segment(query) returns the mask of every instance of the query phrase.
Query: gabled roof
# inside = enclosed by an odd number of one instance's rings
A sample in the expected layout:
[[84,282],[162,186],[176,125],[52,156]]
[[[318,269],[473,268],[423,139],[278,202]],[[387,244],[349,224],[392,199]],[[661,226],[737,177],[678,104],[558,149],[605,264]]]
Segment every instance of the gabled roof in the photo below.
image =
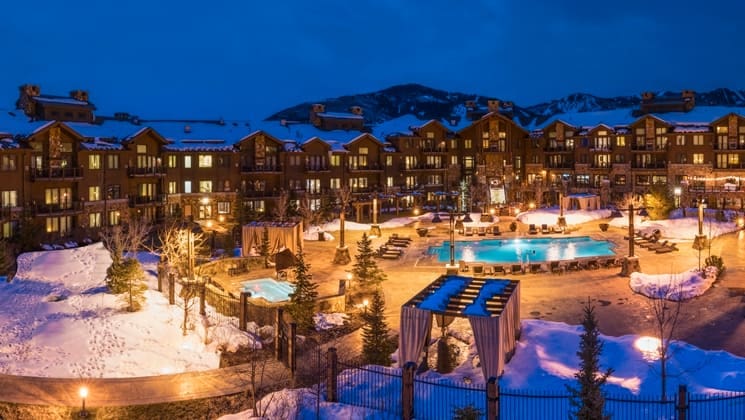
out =
[[385,144],[373,135],[369,133],[363,133],[347,142],[346,145],[348,146],[367,138],[371,139],[382,147],[385,145]]
[[53,95],[40,95],[28,97],[32,100],[41,103],[56,104],[68,106],[72,106],[87,109],[96,109],[92,103],[88,101],[82,101],[69,97]]
[[29,137],[33,137],[45,133],[54,127],[58,127],[70,134],[76,139],[81,141],[85,138],[79,133],[66,124],[62,122],[58,121],[49,121],[49,122],[39,127],[32,132]]
[[250,141],[259,135],[262,135],[272,141],[276,143],[280,146],[283,146],[283,142],[277,138],[263,130],[257,130],[245,136],[235,143],[235,147],[240,147],[244,143]]
[[158,132],[154,129],[150,127],[144,127],[133,134],[124,138],[122,142],[125,144],[129,144],[134,142],[137,139],[145,135],[149,134],[153,136],[161,145],[165,145],[170,142],[166,139]]
[[645,115],[640,117],[635,120],[628,125],[632,127],[639,124],[643,122],[648,118],[651,118],[671,128],[674,124],[656,115],[652,114],[647,114]]
[[710,122],[711,127],[712,126],[717,125],[721,122],[728,122],[730,116],[735,115],[738,119],[739,120],[745,120],[744,116],[735,112],[731,112],[715,120]]

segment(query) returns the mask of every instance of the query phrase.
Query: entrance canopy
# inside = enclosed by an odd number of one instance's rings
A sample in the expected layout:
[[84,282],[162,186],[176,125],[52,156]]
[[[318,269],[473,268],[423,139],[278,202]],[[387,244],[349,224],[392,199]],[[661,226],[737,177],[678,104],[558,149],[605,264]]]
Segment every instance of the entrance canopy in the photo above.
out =
[[561,207],[563,211],[570,210],[596,210],[600,208],[600,198],[598,195],[586,193],[581,193],[577,194],[572,194],[562,197],[561,202]]
[[298,250],[303,248],[302,222],[252,222],[243,226],[242,237],[242,245],[243,255],[249,255],[253,247],[258,251],[261,248],[262,240],[265,230],[267,231],[269,240],[269,254],[275,254],[285,248],[289,249],[294,256]]
[[485,380],[499,377],[503,371],[505,360],[515,349],[516,338],[520,329],[519,305],[520,295],[520,282],[514,280],[483,278],[474,278],[455,275],[443,275],[424,289],[402,306],[399,340],[399,362],[401,366],[408,362],[418,363],[432,325],[432,314],[444,317],[466,317],[471,324]]

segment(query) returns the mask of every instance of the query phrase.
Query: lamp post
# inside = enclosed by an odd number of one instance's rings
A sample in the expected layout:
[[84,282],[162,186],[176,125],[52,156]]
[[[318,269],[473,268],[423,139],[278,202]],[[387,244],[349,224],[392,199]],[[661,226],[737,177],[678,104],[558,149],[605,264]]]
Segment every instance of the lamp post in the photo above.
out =
[[701,251],[707,247],[707,237],[703,233],[704,210],[707,206],[707,201],[702,198],[697,199],[698,215],[698,234],[694,237],[693,248],[698,251],[698,269],[701,270]]
[[629,217],[628,228],[629,252],[622,262],[622,267],[620,275],[628,277],[633,272],[637,272],[641,271],[638,257],[634,255],[634,212],[638,210],[647,212],[645,208],[635,208],[631,202],[628,206]]
[[79,390],[79,396],[81,397],[82,405],[81,410],[79,413],[79,417],[84,418],[88,417],[88,413],[85,406],[85,402],[88,395],[88,388],[84,386],[82,386]]

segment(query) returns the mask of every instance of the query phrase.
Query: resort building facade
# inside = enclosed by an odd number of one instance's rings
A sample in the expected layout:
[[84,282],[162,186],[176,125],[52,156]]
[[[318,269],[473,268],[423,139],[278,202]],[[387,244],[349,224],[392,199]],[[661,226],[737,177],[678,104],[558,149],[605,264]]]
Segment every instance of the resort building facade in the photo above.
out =
[[[280,200],[288,200],[295,206],[317,209],[335,202],[338,190],[347,186],[358,204],[378,199],[381,208],[405,211],[420,207],[507,211],[515,208],[557,205],[559,195],[586,192],[600,195],[603,204],[610,204],[627,194],[642,194],[655,184],[666,185],[683,206],[705,197],[710,208],[745,208],[745,109],[696,106],[694,92],[686,91],[670,99],[643,93],[639,109],[566,114],[536,126],[523,127],[512,117],[511,104],[490,100],[482,106],[469,101],[462,116],[442,121],[420,121],[410,115],[370,127],[365,121],[363,108],[354,107],[346,112],[327,112],[323,104],[313,104],[305,122],[269,121],[147,120],[124,113],[98,118],[86,92],[78,90],[67,96],[42,95],[38,86],[23,85],[15,109],[0,114],[0,236],[10,238],[22,222],[40,223],[50,239],[72,236],[93,236],[99,228],[119,224],[133,217],[157,223],[169,216],[191,216],[201,223],[227,226],[271,216]],[[371,206],[361,206],[362,216],[368,221]]]

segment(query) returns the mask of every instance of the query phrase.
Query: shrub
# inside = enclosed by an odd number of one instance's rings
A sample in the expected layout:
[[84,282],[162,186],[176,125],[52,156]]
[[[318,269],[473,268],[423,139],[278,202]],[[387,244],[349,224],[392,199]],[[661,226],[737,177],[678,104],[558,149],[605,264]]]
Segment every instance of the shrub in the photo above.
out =
[[480,409],[471,405],[466,405],[468,406],[455,408],[453,411],[453,420],[477,420],[482,418],[485,413]]
[[721,257],[714,255],[710,255],[712,256],[707,257],[705,261],[705,266],[707,267],[711,266],[716,267],[717,271],[716,276],[717,274],[717,277],[722,273],[725,268],[723,263],[723,259]]
[[510,223],[509,228],[512,232],[515,232],[517,229],[517,223],[514,221]]

